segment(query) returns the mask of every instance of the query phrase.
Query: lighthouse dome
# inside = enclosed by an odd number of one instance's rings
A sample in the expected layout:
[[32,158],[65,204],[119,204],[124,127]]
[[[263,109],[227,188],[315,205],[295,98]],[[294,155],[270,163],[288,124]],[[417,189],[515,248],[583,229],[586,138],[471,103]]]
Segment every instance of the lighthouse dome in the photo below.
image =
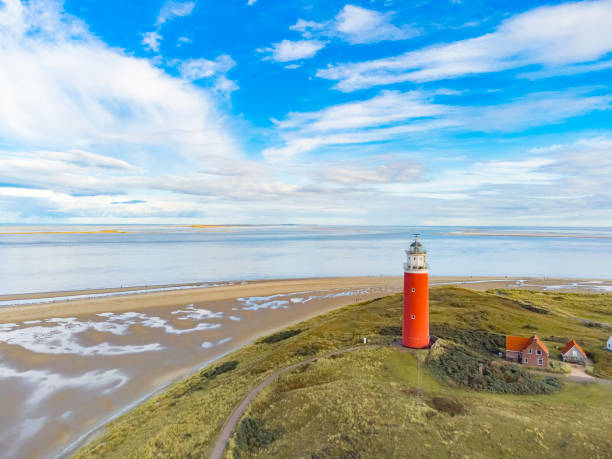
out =
[[415,240],[415,241],[411,243],[410,248],[410,252],[413,253],[425,253],[425,250],[423,245],[419,242]]

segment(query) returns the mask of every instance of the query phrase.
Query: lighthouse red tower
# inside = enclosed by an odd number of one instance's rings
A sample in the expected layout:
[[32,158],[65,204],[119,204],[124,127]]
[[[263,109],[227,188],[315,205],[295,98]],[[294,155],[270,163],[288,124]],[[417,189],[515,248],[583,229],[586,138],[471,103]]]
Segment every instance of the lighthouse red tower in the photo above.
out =
[[414,348],[423,348],[428,347],[430,343],[429,330],[429,303],[428,280],[428,268],[426,260],[426,251],[422,244],[418,241],[418,234],[415,234],[415,240],[406,251],[407,257],[407,261],[404,265],[404,305],[402,339],[402,344],[407,347]]

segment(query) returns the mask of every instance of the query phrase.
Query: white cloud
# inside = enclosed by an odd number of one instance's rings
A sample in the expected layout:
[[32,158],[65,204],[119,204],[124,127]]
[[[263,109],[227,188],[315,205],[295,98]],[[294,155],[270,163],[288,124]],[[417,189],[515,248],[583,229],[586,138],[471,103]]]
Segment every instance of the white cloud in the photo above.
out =
[[538,8],[507,19],[493,32],[482,36],[446,44],[436,45],[392,57],[357,63],[340,64],[320,70],[317,75],[324,78],[338,81],[337,88],[343,91],[350,91],[374,86],[408,81],[415,82],[431,81],[479,73],[494,72],[536,64],[551,67],[594,61],[604,56],[612,50],[612,2],[607,0],[572,3]]
[[150,31],[152,32],[147,32],[142,34],[142,40],[141,42],[145,47],[148,50],[156,52],[159,52],[159,48],[161,41],[163,37],[159,33],[155,31]]
[[227,72],[233,68],[236,64],[234,60],[228,55],[221,55],[214,60],[210,60],[202,58],[185,60],[180,63],[179,71],[184,78],[192,81],[196,81],[206,79],[210,79],[214,81],[212,87],[220,93],[226,95],[239,88],[237,84],[226,77]]
[[274,44],[270,47],[262,49],[258,49],[258,52],[270,54],[266,59],[271,59],[278,62],[286,62],[311,58],[315,56],[317,52],[325,46],[324,42],[317,40],[300,40],[296,41],[285,40]]
[[247,5],[250,6],[254,5],[257,1],[258,0],[248,0]]
[[5,142],[17,142],[38,149],[68,150],[78,148],[93,151],[111,145],[122,145],[121,149],[149,146],[172,148],[175,153],[194,158],[237,155],[237,149],[223,122],[223,114],[218,112],[216,99],[210,93],[183,80],[171,77],[144,59],[137,59],[107,46],[91,35],[81,22],[65,14],[52,2],[34,2],[23,4],[16,0],[9,0],[0,12],[0,60],[2,67],[0,74],[0,138]]
[[328,182],[356,186],[379,184],[411,182],[419,179],[422,172],[422,165],[418,162],[414,160],[391,155],[381,155],[372,157],[340,161],[327,162],[319,166],[318,177],[323,183]]
[[[162,26],[167,22],[174,19],[187,16],[191,14],[195,6],[195,2],[191,1],[179,2],[171,0],[167,0],[162,6],[158,15],[156,22],[156,30],[154,31],[146,32],[142,34],[143,38],[141,42],[145,47],[149,51],[159,52],[160,45],[163,37],[160,33]],[[185,37],[180,37],[177,42],[177,47],[192,40]]]
[[195,6],[195,2],[191,1],[179,2],[170,0],[165,2],[160,10],[156,23],[159,26],[169,21],[179,17],[184,17],[189,15],[192,13]]
[[416,91],[403,93],[398,91],[384,91],[380,94],[368,100],[335,105],[319,111],[303,113],[290,112],[285,120],[276,123],[281,129],[298,128],[311,131],[323,131],[352,129],[386,125],[409,119],[423,118],[440,115],[448,111],[445,106],[431,103],[429,99],[422,93]]
[[331,106],[319,111],[300,113],[289,113],[283,121],[274,121],[280,131],[284,146],[267,148],[263,153],[270,160],[283,160],[327,146],[340,145],[352,145],[386,141],[407,136],[422,136],[435,131],[450,130],[465,132],[512,132],[532,127],[552,124],[594,111],[612,109],[612,96],[587,95],[583,89],[560,93],[554,92],[529,94],[523,98],[495,105],[475,106],[456,106],[437,103],[432,98],[437,94],[420,91],[385,91],[370,99]]
[[358,44],[361,43],[372,43],[387,40],[402,40],[414,36],[416,31],[407,27],[399,28],[391,23],[392,13],[381,13],[377,11],[363,8],[358,6],[347,4],[339,14],[335,17],[335,28],[342,37],[350,43]]
[[176,46],[179,47],[185,44],[188,44],[193,42],[193,40],[191,38],[183,36],[182,36],[177,39],[177,41]]
[[322,37],[329,38],[336,37],[352,44],[359,44],[372,43],[389,40],[403,40],[419,34],[416,30],[408,26],[398,27],[391,23],[393,12],[385,13],[353,5],[347,4],[336,16],[333,20],[322,22],[309,21],[300,19],[289,29],[303,33],[304,38]]

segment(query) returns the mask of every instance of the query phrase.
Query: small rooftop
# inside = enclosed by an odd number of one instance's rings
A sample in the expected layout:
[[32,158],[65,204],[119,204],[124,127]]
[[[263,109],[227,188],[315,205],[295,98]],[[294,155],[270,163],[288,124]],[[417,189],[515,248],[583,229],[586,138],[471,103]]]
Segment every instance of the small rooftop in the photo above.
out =
[[528,338],[514,336],[508,335],[506,338],[506,350],[515,351],[519,352],[522,351],[529,346],[535,341],[548,355],[549,351],[536,334]]
[[586,354],[576,342],[577,341],[571,340],[565,346],[562,350],[562,354],[566,354],[568,352],[574,347],[576,347],[582,355],[586,358],[587,358]]

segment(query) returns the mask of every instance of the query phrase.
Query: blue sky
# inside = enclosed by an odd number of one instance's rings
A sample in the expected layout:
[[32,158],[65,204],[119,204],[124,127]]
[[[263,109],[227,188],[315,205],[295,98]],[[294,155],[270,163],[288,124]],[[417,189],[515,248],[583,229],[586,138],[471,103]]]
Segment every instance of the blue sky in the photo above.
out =
[[152,1],[82,0],[0,0],[0,221],[15,223],[57,222],[76,223],[259,223],[612,226],[612,1],[553,2],[441,0],[412,2],[381,0],[344,2],[303,0]]

